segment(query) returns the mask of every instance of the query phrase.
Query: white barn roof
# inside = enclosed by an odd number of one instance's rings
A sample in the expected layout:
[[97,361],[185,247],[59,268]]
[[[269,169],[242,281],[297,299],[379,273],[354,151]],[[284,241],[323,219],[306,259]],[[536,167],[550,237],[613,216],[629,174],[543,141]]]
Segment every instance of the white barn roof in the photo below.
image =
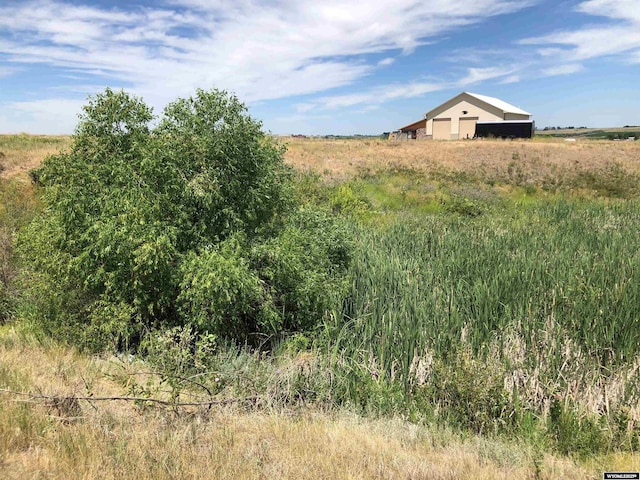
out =
[[488,104],[492,105],[506,113],[510,113],[526,115],[531,115],[530,113],[523,110],[508,103],[496,98],[483,95],[466,92],[469,95],[478,99]]

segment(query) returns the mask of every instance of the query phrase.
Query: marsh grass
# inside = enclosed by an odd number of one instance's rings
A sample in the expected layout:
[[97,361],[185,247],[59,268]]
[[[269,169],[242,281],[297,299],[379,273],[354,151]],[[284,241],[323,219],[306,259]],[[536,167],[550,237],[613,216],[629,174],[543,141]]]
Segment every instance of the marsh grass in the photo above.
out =
[[16,306],[17,290],[15,279],[17,272],[17,261],[14,249],[14,243],[18,230],[28,223],[39,207],[39,201],[33,185],[15,178],[5,180],[0,178],[0,324],[14,315]]
[[[334,349],[353,362],[349,373],[359,383],[369,374],[376,382],[402,386],[408,398],[422,397],[450,422],[480,433],[519,431],[533,417],[554,446],[564,451],[588,452],[639,448],[640,392],[637,380],[640,334],[637,328],[640,285],[637,227],[640,220],[640,205],[635,201],[543,201],[526,206],[487,209],[482,214],[401,216],[383,228],[363,228],[360,234],[361,250],[355,257],[351,292],[333,326]],[[354,391],[354,396],[372,397],[367,388]]]

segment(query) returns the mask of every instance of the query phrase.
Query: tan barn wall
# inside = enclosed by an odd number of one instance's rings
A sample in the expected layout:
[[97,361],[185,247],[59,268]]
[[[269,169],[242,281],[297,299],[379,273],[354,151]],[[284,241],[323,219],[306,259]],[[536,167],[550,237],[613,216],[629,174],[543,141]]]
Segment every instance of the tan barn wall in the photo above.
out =
[[459,120],[459,130],[458,139],[462,139],[473,138],[475,133],[476,125],[477,120],[478,122],[478,117],[461,117]]
[[505,113],[504,116],[504,120],[530,120],[530,116],[528,115],[519,114],[513,113]]

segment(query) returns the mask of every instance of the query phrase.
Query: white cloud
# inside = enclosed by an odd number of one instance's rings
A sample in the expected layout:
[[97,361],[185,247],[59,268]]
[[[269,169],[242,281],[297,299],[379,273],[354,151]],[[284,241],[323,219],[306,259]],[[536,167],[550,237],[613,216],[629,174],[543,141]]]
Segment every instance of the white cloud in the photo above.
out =
[[536,38],[525,39],[521,43],[533,45],[540,44],[544,45],[553,44],[569,47],[568,49],[560,49],[556,47],[540,49],[539,53],[544,56],[552,56],[573,61],[580,61],[610,55],[617,55],[640,47],[640,25],[634,26],[609,26],[593,28],[587,28],[582,30],[567,32],[562,32]]
[[0,66],[0,78],[7,77],[14,74],[19,71],[19,69],[14,67]]
[[464,77],[458,80],[448,80],[443,78],[438,81],[410,81],[400,84],[379,85],[360,92],[340,95],[323,96],[312,101],[301,103],[295,106],[299,114],[315,110],[330,110],[361,106],[365,109],[373,109],[382,104],[393,100],[420,97],[428,93],[451,88],[460,88],[486,80],[508,76],[504,83],[514,82],[520,79],[512,73],[518,69],[515,67],[488,67],[484,68],[468,68]]
[[636,0],[589,0],[580,4],[577,9],[582,12],[588,14],[628,20],[636,23],[640,23],[640,3]]
[[[256,0],[165,0],[160,7],[125,10],[74,5],[48,0],[40,0],[0,6],[0,29],[9,33],[0,44],[0,51],[10,63],[23,64],[43,63],[68,70],[107,76],[160,105],[177,96],[191,93],[195,87],[218,87],[235,91],[242,99],[253,101],[313,93],[351,84],[371,72],[377,65],[365,63],[364,55],[399,50],[407,52],[435,37],[458,27],[479,22],[486,17],[516,11],[532,3],[512,0],[433,0],[426,9],[422,0],[398,0],[391,6],[384,0],[371,0],[364,8],[360,1],[328,0],[322,1],[275,0],[267,3]],[[384,59],[380,65],[388,65],[392,60]]]
[[469,68],[467,75],[458,82],[458,85],[462,87],[487,80],[506,76],[512,74],[516,70],[512,67],[509,68],[505,67],[495,67],[477,68]]
[[566,75],[576,73],[581,71],[584,69],[582,65],[578,64],[566,64],[562,65],[559,65],[547,68],[542,71],[545,76],[551,76]]
[[378,62],[378,66],[388,66],[394,63],[395,61],[395,59],[391,57],[388,57],[383,59]]
[[321,97],[310,102],[303,103],[296,106],[298,112],[302,113],[317,109],[322,110],[330,110],[361,106],[365,109],[374,109],[379,105],[394,100],[418,97],[430,92],[441,90],[448,87],[447,85],[427,82],[409,82],[405,84],[393,84],[377,86],[362,92],[350,94],[327,96]]
[[518,83],[521,79],[522,78],[518,75],[509,75],[500,82],[501,84],[505,84]]
[[574,62],[606,56],[623,54],[640,49],[640,3],[636,0],[589,0],[581,3],[577,6],[576,10],[582,13],[607,19],[606,23],[592,25],[579,29],[563,31],[543,36],[524,39],[520,43],[524,45],[544,45],[537,52],[543,57],[555,57],[563,61]]

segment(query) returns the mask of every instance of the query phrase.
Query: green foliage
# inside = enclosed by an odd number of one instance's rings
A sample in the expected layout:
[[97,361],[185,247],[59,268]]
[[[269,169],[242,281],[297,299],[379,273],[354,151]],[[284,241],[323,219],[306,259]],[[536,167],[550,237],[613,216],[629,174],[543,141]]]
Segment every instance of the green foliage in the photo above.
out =
[[556,448],[563,454],[576,453],[587,456],[605,452],[611,448],[606,440],[610,440],[608,433],[604,427],[604,418],[598,419],[588,416],[582,416],[574,409],[562,404],[559,400],[555,399],[551,404],[550,409],[548,430],[554,441]]
[[295,197],[297,202],[301,204],[320,206],[321,205],[328,205],[329,201],[329,193],[328,188],[324,185],[320,174],[310,171],[300,172],[302,171],[297,171],[294,179]]
[[[636,233],[640,210],[638,201],[535,201],[517,208],[487,208],[481,217],[470,221],[466,215],[402,215],[382,228],[360,228],[352,268],[352,281],[347,299],[326,325],[330,351],[348,364],[339,370],[351,387],[343,393],[358,405],[377,401],[369,383],[389,382],[404,391],[405,409],[416,407],[427,414],[435,409],[445,422],[480,433],[501,432],[555,445],[562,451],[606,451],[615,445],[636,446],[637,423],[624,415],[624,406],[636,402],[639,389],[633,372],[640,336],[637,328],[640,273],[636,267],[640,243]],[[592,409],[580,393],[597,381],[628,392],[607,403],[606,425],[602,424],[605,414],[593,412],[574,421],[560,416],[547,420],[549,401],[560,393],[571,391],[567,411]],[[609,429],[596,436],[596,430]]]
[[476,217],[483,213],[483,209],[479,202],[463,196],[454,195],[449,200],[443,201],[443,205],[445,212],[454,213],[465,216]]
[[355,218],[361,217],[370,211],[370,204],[364,195],[360,192],[355,184],[341,184],[332,195],[330,201],[331,206],[334,212],[338,212],[354,216]]
[[309,337],[301,333],[295,333],[295,334],[286,339],[283,343],[278,346],[279,351],[294,355],[299,353],[307,351],[311,346],[312,341]]
[[640,131],[625,131],[623,132],[609,132],[604,135],[604,138],[607,138],[609,140],[627,140],[630,138],[637,140],[640,136]]
[[199,334],[197,329],[188,323],[187,325],[150,333],[143,341],[141,350],[145,353],[149,362],[167,377],[186,377],[203,374],[211,367],[210,362],[218,350],[217,336],[210,334]]
[[504,429],[506,425],[515,422],[515,405],[509,393],[504,389],[503,380],[505,374],[504,367],[494,359],[481,359],[476,357],[467,349],[462,349],[446,361],[439,359],[435,362],[430,382],[424,386],[417,389],[417,394],[438,407],[448,419],[449,423],[482,434],[493,433]]
[[0,324],[14,316],[19,292],[15,283],[15,278],[18,270],[16,257],[14,249],[15,238],[18,231],[26,225],[33,217],[38,206],[38,202],[29,186],[17,181],[0,179]]
[[620,198],[631,198],[636,197],[640,191],[640,178],[636,175],[625,170],[621,164],[615,162],[608,165],[601,171],[584,171],[579,174],[576,180],[577,187],[594,190],[600,195],[609,197]]
[[208,331],[233,338],[246,338],[249,334],[265,330],[271,333],[279,331],[279,318],[276,312],[264,309],[265,296],[260,279],[250,267],[241,243],[236,238],[232,237],[199,253],[191,252],[184,260],[181,266],[181,282],[178,300],[183,318],[189,319],[201,331]]
[[345,272],[351,260],[352,248],[352,236],[346,223],[332,217],[322,210],[303,208],[290,218],[287,224],[278,235],[252,248],[250,255],[251,261],[263,282],[270,299],[269,307],[279,312],[282,323],[280,329],[290,332],[311,330],[325,318],[327,312],[339,305],[347,290],[349,282]]
[[330,282],[340,278],[346,266],[336,234],[330,218],[302,221],[307,213],[295,214],[290,169],[283,163],[283,150],[262,132],[260,123],[246,114],[246,108],[234,97],[223,92],[198,90],[196,96],[171,103],[152,129],[153,113],[140,99],[108,89],[85,106],[68,152],[49,157],[35,175],[44,189],[45,211],[21,235],[21,255],[29,264],[32,278],[37,278],[31,290],[36,312],[47,329],[97,349],[101,346],[134,347],[146,330],[190,323],[200,330],[245,341],[252,334],[274,335],[284,329],[310,328],[328,304],[319,293],[328,290],[331,301],[336,300]]

